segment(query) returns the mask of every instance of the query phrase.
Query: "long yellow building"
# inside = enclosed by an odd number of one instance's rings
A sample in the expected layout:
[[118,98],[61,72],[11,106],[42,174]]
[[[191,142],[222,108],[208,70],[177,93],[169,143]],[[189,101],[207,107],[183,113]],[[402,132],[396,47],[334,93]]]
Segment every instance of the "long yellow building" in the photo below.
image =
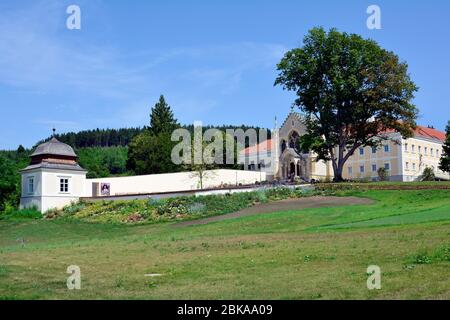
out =
[[[389,140],[384,141],[381,147],[376,148],[368,147],[358,149],[348,160],[345,164],[343,174],[344,179],[350,179],[379,180],[378,168],[386,168],[390,181],[418,181],[426,167],[432,168],[437,178],[449,180],[450,175],[438,169],[439,162],[442,152],[442,148],[445,138],[444,132],[428,127],[419,126],[415,129],[413,138],[403,139],[400,133],[395,132],[389,133]],[[305,181],[318,180],[331,180],[333,176],[332,162],[316,161],[316,156],[313,152],[305,153],[298,153],[295,147],[297,138],[306,133],[306,128],[301,116],[297,113],[291,112],[279,129],[275,126],[271,139],[241,151],[240,161],[245,164],[247,170],[258,170],[265,171],[272,178],[284,180],[291,180],[300,179]]]

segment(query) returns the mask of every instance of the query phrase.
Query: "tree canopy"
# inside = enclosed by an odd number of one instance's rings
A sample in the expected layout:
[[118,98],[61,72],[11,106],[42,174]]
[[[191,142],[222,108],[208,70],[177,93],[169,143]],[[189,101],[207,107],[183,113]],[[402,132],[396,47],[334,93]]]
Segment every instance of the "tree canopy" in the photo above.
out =
[[446,139],[443,145],[442,155],[440,160],[439,167],[440,170],[450,173],[450,121],[448,121],[448,123],[446,127]]
[[163,95],[161,95],[158,102],[154,106],[151,111],[150,120],[150,128],[151,133],[157,135],[161,133],[171,133],[180,126],[175,118],[171,107],[167,104]]
[[355,34],[342,33],[333,28],[327,32],[322,28],[314,28],[305,36],[302,47],[288,51],[277,66],[279,73],[274,85],[281,85],[283,89],[296,92],[297,97],[293,104],[300,108],[305,117],[305,121],[308,133],[300,139],[301,149],[305,151],[314,151],[318,156],[317,160],[332,160],[335,181],[342,181],[342,170],[346,160],[360,147],[378,145],[388,137],[382,133],[391,130],[399,132],[404,138],[411,137],[418,111],[411,101],[417,88],[410,78],[407,64],[401,61],[397,55],[382,48],[375,41],[365,39]]
[[159,100],[151,110],[150,119],[150,126],[145,130],[133,139],[129,146],[129,151],[128,155],[127,168],[138,174],[152,174],[174,172],[179,171],[181,167],[172,163],[171,156],[171,151],[175,144],[171,139],[172,132],[180,126],[173,114],[171,107],[167,104],[163,95],[161,95]]

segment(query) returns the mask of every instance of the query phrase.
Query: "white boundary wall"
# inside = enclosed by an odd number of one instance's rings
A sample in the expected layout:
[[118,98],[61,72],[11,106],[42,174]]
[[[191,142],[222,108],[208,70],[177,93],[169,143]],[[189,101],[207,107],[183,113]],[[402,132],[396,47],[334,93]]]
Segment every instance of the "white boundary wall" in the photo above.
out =
[[[98,183],[100,187],[102,183],[110,183],[110,195],[114,196],[132,194],[140,194],[196,190],[200,189],[200,183],[198,175],[194,172],[181,172],[179,173],[173,173],[123,177],[116,177],[96,179],[87,179],[85,189],[85,197],[93,197],[93,183]],[[222,185],[235,186],[240,184],[245,185],[252,184],[266,180],[266,173],[262,172],[222,169],[206,171],[203,181],[203,188],[205,189],[218,187]]]

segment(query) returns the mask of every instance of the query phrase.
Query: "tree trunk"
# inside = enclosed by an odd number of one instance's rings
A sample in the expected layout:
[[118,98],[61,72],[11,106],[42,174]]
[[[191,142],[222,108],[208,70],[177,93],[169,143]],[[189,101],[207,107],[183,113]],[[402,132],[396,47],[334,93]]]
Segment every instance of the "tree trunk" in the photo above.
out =
[[334,153],[330,152],[332,156],[332,161],[334,176],[333,181],[336,182],[340,182],[344,181],[343,177],[342,176],[344,162],[343,149],[339,148],[338,152],[337,159],[334,157]]
[[342,161],[339,161],[339,162],[334,173],[334,181],[337,182],[343,182],[344,180],[342,175],[343,171],[343,165]]

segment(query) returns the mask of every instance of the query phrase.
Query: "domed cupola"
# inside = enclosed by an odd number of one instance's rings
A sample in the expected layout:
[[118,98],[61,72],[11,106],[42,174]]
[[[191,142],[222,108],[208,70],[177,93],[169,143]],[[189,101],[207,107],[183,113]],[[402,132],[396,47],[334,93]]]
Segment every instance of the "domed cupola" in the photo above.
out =
[[43,162],[50,163],[61,164],[76,165],[77,160],[77,156],[72,147],[59,141],[54,137],[50,141],[40,144],[31,155],[31,165],[38,164]]

